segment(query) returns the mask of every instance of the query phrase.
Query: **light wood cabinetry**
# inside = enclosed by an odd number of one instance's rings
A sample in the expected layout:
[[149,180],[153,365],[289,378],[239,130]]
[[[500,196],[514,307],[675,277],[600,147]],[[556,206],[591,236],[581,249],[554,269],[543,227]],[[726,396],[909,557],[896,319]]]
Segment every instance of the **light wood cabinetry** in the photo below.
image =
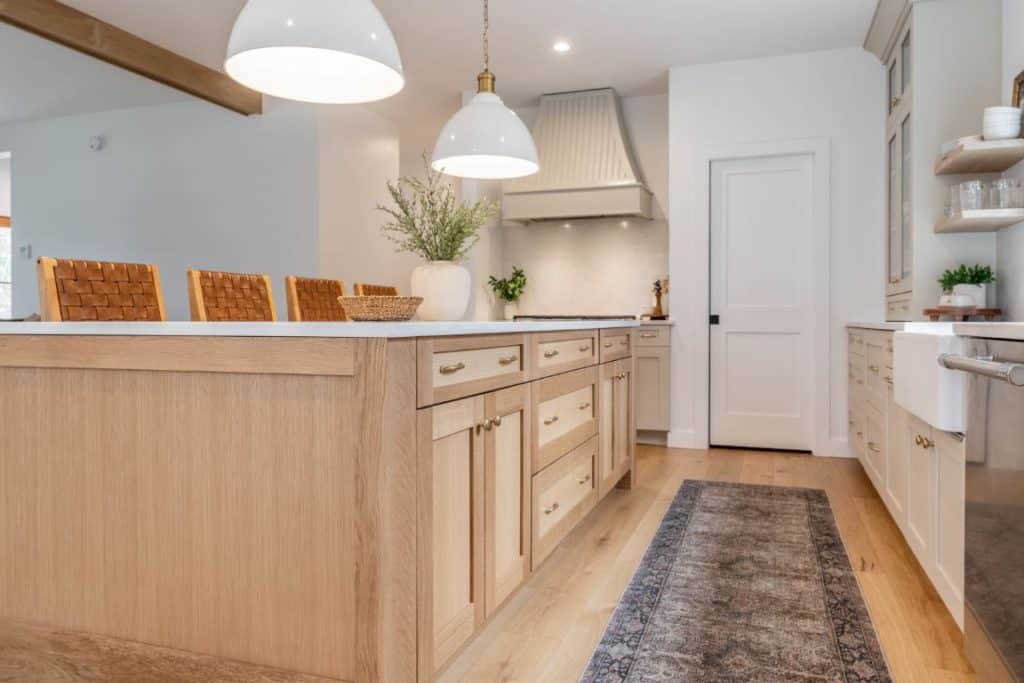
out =
[[633,341],[634,331],[628,328],[602,329],[599,337],[600,349],[600,362],[604,363],[633,356]]
[[600,366],[599,393],[600,426],[598,443],[598,491],[601,498],[614,488],[632,468],[634,457],[635,412],[631,398],[634,391],[634,377],[631,361],[620,361]]
[[[473,637],[597,503],[599,498],[618,485],[630,485],[635,451],[635,418],[631,329],[606,336],[619,359],[598,365],[600,336],[594,330],[548,334],[417,341],[420,368],[417,394],[420,401],[477,391],[476,395],[426,406],[418,410],[419,470],[418,544],[430,562],[419,567],[419,680],[430,681]],[[456,364],[465,367],[446,376],[439,368]],[[502,371],[501,360],[517,356],[510,370]]]
[[532,421],[530,417],[531,385],[521,385],[485,396],[484,440],[485,464],[485,488],[483,496],[485,507],[485,613],[489,618],[529,574],[531,543],[531,442]]
[[964,529],[965,498],[965,457],[963,440],[960,436],[936,430],[899,406],[893,398],[892,332],[854,329],[849,332],[850,386],[849,390],[851,446],[920,564],[958,623],[963,624]]
[[671,351],[670,346],[671,328],[667,326],[646,325],[641,327],[636,335],[635,353],[636,361],[636,399],[637,429],[643,431],[666,432],[670,430],[670,415]]
[[485,441],[481,427],[484,420],[485,398],[475,397],[421,411],[419,422],[421,475],[429,490],[421,493],[420,526],[422,547],[428,550],[429,571],[421,573],[430,576],[421,595],[421,618],[429,617],[424,624],[427,652],[421,651],[421,656],[430,655],[420,663],[431,670],[448,660],[472,635],[485,618],[484,575],[484,525]]

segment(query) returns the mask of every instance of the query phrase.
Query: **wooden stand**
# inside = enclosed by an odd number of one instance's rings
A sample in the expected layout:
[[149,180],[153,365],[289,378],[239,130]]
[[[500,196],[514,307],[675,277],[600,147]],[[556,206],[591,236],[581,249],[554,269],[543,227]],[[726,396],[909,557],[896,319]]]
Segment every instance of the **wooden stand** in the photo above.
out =
[[988,322],[1001,321],[1002,313],[1001,309],[995,308],[960,307],[941,306],[936,308],[926,309],[922,312],[932,321],[941,321],[944,317],[956,322],[966,322],[972,317],[976,317]]

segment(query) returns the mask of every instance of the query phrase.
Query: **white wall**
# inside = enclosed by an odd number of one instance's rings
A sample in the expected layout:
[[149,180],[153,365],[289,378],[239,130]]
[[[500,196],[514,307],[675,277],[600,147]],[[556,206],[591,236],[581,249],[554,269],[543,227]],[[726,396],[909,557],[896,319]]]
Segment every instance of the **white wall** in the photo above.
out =
[[[1024,223],[1000,232],[997,237],[997,268],[999,303],[1003,310],[1005,320],[1024,321]],[[1003,76],[1002,80],[1005,97],[1004,104],[1010,104],[1014,78],[1024,69],[1024,42],[1021,38],[1024,33],[1024,3],[1019,0],[1003,0]],[[1024,162],[1011,169],[1008,175],[1024,180]]]
[[669,104],[670,233],[671,315],[677,320],[673,332],[671,446],[702,448],[708,444],[708,293],[709,263],[707,199],[700,194],[706,186],[708,157],[712,148],[745,143],[816,138],[828,139],[831,153],[831,284],[829,294],[829,362],[814,370],[829,377],[829,443],[817,443],[814,450],[821,455],[846,455],[846,370],[844,325],[850,320],[884,320],[884,221],[885,217],[884,98],[884,69],[874,56],[858,48],[697,66],[676,67],[671,70]]
[[[0,159],[0,215],[7,216],[11,216],[11,160],[9,156],[2,156]],[[6,154],[6,150],[0,149],[0,154]]]
[[[520,313],[549,314],[583,313],[588,314],[637,314],[650,312],[653,282],[668,275],[669,156],[668,151],[668,95],[622,98],[622,107],[625,124],[641,174],[655,196],[654,220],[591,219],[574,221],[539,222],[528,225],[508,223],[502,226],[502,269],[506,277],[516,265],[525,269],[529,283],[520,305]],[[521,118],[530,126],[535,119],[539,108],[518,109]]]
[[[22,316],[38,311],[34,258],[44,255],[157,263],[160,267],[170,319],[189,319],[185,271],[192,267],[271,274],[280,318],[286,317],[283,278],[289,274],[327,274],[353,281],[360,279],[408,282],[409,262],[393,257],[391,247],[379,234],[375,204],[383,199],[384,181],[398,176],[398,133],[387,120],[363,108],[320,108],[267,99],[265,115],[246,118],[197,101],[0,126],[0,150],[11,150],[18,162],[14,198],[18,216],[14,247],[31,244],[33,259],[14,258],[14,313]],[[104,135],[107,145],[99,152],[90,151],[88,141],[94,135]]]

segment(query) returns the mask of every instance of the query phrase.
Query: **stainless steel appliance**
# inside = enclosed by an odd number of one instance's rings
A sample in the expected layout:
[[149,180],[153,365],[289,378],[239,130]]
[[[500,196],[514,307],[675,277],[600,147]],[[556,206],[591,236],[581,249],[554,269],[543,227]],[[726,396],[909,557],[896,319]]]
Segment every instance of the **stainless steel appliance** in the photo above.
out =
[[969,374],[968,392],[965,543],[965,635],[968,656],[983,681],[1024,681],[1024,342],[971,339],[967,345],[967,356],[942,356],[940,364]]

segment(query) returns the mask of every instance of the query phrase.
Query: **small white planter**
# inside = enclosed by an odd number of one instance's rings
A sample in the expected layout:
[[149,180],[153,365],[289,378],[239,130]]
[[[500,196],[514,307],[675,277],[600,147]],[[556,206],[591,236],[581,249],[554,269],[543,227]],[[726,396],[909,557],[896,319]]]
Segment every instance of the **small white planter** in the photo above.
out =
[[469,271],[456,263],[448,261],[434,261],[419,266],[412,272],[411,285],[412,295],[425,299],[418,310],[419,319],[427,321],[457,321],[463,318],[467,310],[471,294],[471,279]]
[[513,321],[518,312],[518,307],[516,302],[506,302],[503,308],[504,316],[504,320],[509,321]]
[[953,287],[953,292],[954,296],[963,296],[970,297],[973,302],[973,305],[979,308],[987,308],[987,285],[980,285],[960,284]]

